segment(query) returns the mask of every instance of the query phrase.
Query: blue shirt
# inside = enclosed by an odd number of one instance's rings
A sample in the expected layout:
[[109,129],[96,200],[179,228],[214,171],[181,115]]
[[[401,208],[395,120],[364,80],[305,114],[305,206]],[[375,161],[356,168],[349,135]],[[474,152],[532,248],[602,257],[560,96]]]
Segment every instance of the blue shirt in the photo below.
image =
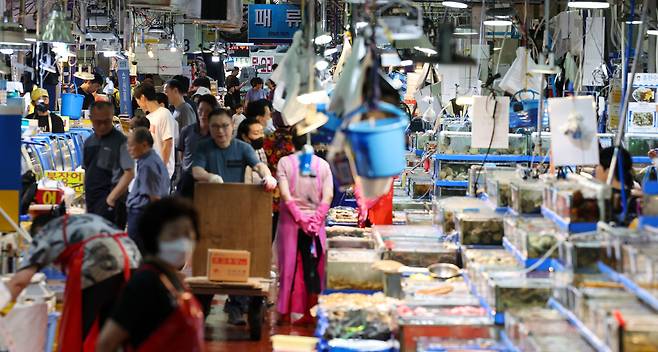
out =
[[254,101],[262,100],[267,98],[267,93],[264,89],[256,90],[252,88],[247,93],[245,97],[245,101],[248,103]]
[[212,139],[205,139],[198,142],[194,156],[193,167],[200,167],[206,170],[207,172],[221,176],[224,182],[229,183],[244,183],[245,175],[245,170],[247,166],[253,167],[261,162],[251,145],[239,140],[233,139],[228,147],[224,149],[219,148]]
[[141,209],[150,203],[150,197],[154,196],[162,198],[168,196],[170,181],[169,174],[162,160],[153,149],[136,161],[136,170],[134,180],[127,198],[127,208]]

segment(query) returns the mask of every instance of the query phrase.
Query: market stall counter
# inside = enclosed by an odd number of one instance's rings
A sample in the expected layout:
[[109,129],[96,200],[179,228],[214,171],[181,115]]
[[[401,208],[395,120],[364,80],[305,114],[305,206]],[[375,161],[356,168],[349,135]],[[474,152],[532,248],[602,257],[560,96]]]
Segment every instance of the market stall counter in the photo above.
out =
[[251,340],[260,340],[265,313],[265,299],[270,295],[271,280],[263,278],[250,277],[246,282],[223,282],[211,281],[205,276],[187,277],[186,282],[189,286],[192,293],[202,295],[227,295],[246,296],[251,297],[247,314],[250,333]]

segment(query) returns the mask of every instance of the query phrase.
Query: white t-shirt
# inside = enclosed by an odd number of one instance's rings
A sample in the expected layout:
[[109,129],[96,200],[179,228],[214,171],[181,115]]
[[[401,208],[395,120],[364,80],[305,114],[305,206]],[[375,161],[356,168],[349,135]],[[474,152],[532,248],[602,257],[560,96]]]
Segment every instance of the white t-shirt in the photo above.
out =
[[[147,117],[150,123],[150,131],[154,140],[154,148],[157,154],[162,158],[166,165],[170,177],[173,177],[175,166],[175,138],[177,131],[176,122],[168,109],[161,107],[155,111],[147,115]],[[169,139],[173,140],[171,150],[167,159],[161,154],[163,142]]]

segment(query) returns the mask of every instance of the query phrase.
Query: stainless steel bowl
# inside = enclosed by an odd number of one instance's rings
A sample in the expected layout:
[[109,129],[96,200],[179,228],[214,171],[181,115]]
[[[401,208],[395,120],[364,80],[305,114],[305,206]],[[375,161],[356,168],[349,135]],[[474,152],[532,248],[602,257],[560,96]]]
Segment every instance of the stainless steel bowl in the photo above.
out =
[[429,266],[428,269],[433,277],[445,280],[459,276],[462,274],[462,270],[454,264],[446,263],[437,263]]

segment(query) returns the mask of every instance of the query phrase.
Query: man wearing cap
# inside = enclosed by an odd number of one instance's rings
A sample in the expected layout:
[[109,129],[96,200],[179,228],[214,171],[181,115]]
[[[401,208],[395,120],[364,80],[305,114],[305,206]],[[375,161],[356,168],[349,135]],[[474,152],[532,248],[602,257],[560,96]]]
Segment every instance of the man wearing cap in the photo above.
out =
[[100,89],[104,82],[103,78],[99,73],[94,73],[94,79],[85,81],[77,90],[77,94],[80,94],[84,96],[84,100],[82,110],[88,110],[91,105],[95,100],[95,93]]
[[38,127],[42,128],[43,131],[54,133],[64,133],[64,123],[61,117],[56,114],[49,112],[49,95],[46,89],[40,88],[35,88],[31,94],[31,102],[34,108],[34,112],[25,117],[28,119],[38,120]]
[[198,101],[201,96],[206,95],[212,95],[212,94],[211,90],[205,87],[197,87],[194,94],[193,93],[192,99],[198,107]]

